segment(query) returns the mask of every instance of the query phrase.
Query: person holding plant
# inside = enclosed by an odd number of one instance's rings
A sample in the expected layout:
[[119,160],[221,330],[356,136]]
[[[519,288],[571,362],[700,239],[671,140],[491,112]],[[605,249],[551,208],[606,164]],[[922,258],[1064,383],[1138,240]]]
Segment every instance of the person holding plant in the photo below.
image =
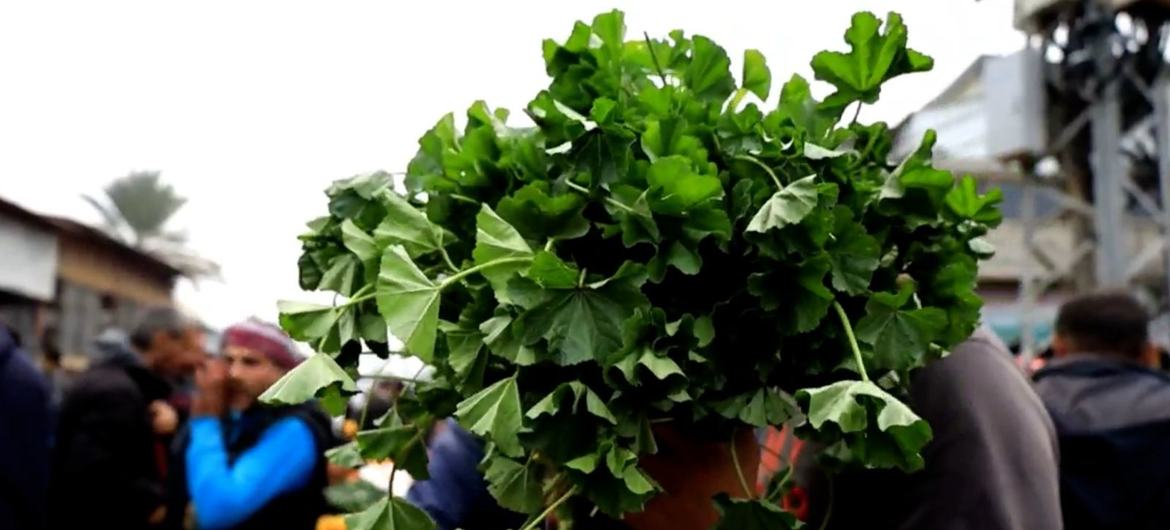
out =
[[322,453],[331,441],[330,419],[313,404],[273,407],[259,405],[256,398],[300,362],[294,344],[279,328],[256,320],[250,320],[229,327],[223,334],[223,358],[209,360],[196,374],[197,393],[193,401],[188,434],[183,444],[182,460],[185,491],[177,497],[188,500],[176,510],[187,514],[186,503],[194,516],[195,527],[206,529],[312,529],[327,507],[322,491],[327,483],[326,464]]

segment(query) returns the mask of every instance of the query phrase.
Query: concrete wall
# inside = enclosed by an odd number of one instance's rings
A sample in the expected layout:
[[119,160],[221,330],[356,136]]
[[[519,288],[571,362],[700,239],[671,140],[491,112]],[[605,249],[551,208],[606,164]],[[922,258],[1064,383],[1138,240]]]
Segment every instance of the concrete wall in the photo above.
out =
[[58,241],[54,233],[49,230],[0,213],[0,291],[5,291],[36,300],[49,301],[55,297],[55,274],[58,258]]

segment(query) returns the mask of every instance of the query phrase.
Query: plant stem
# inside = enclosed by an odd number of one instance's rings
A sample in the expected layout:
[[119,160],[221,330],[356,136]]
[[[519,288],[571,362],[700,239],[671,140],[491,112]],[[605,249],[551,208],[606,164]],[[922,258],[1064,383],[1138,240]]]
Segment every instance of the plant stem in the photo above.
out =
[[728,111],[734,112],[736,108],[745,96],[747,93],[746,89],[742,88],[737,89],[732,98],[727,108]]
[[466,196],[452,193],[447,195],[453,199],[459,201],[472,204],[480,204],[480,202],[476,200]]
[[463,279],[465,277],[483,270],[501,265],[514,263],[529,262],[533,261],[531,257],[509,257],[505,258],[499,258],[461,271],[447,278],[437,287],[441,291]]
[[745,161],[756,165],[764,170],[771,178],[779,190],[785,187],[784,186],[772,169],[754,156],[746,155],[737,155],[732,158],[739,160]]
[[[633,209],[627,205],[610,197],[605,197],[604,199],[606,203],[624,210],[629,213],[638,213]],[[591,194],[590,190],[582,186],[571,181],[565,180],[566,186],[587,196]]]
[[655,69],[663,83],[664,87],[669,85],[668,81],[658,61],[652,41],[649,36],[648,32],[644,32],[644,38]]
[[[355,305],[374,298],[377,294],[370,292],[362,295],[351,298],[345,303],[339,306],[336,306],[337,310]],[[373,284],[366,286],[371,288],[373,288]]]
[[393,491],[393,487],[395,476],[398,470],[398,467],[396,463],[392,463],[392,468],[389,479],[388,484],[388,494],[391,498],[394,496]]
[[857,101],[854,115],[851,122],[851,125],[857,123],[862,106],[862,101]]
[[849,342],[856,363],[862,380],[868,382],[870,380],[864,365],[863,359],[849,319],[839,302],[834,301],[834,307],[841,321]]
[[558,507],[566,501],[577,492],[577,488],[575,485],[549,506],[540,514],[521,529],[522,530],[532,530],[538,526],[542,522]]
[[457,273],[459,269],[453,262],[450,257],[445,248],[443,241],[443,231],[439,229],[438,234],[438,243],[439,241],[438,249],[445,263],[452,271]]
[[736,447],[735,433],[733,432],[730,444],[730,455],[740,484],[744,491],[745,498],[755,498],[751,490],[748,485],[738,458]]

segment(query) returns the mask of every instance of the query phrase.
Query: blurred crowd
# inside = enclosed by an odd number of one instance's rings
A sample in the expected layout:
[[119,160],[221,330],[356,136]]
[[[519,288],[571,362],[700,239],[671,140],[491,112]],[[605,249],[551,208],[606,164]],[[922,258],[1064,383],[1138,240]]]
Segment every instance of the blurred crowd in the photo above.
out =
[[[0,324],[0,529],[305,529],[345,527],[325,493],[331,486],[361,481],[353,470],[331,465],[324,456],[386,413],[406,386],[400,381],[376,381],[339,424],[313,403],[276,407],[257,402],[260,395],[302,360],[294,343],[275,325],[251,319],[226,328],[209,354],[203,327],[172,309],[151,309],[131,331],[108,330],[95,343],[103,355],[81,374],[65,375],[51,335],[42,338],[45,354],[41,367],[22,351],[20,339]],[[944,358],[913,374],[908,402],[932,427],[934,437],[924,452],[925,469],[912,475],[894,471],[847,470],[831,475],[824,472],[826,448],[799,440],[785,429],[762,430],[758,488],[814,527],[917,529],[1170,529],[1170,376],[1163,369],[1162,354],[1148,339],[1148,309],[1128,294],[1103,291],[1069,300],[1059,311],[1049,357],[1036,371],[1024,371],[995,334],[983,328]],[[430,478],[413,483],[405,495],[433,518],[440,530],[503,530],[521,525],[525,517],[500,508],[489,495],[478,465],[483,457],[482,444],[453,421],[439,422],[428,440]],[[659,477],[667,495],[681,487]]]

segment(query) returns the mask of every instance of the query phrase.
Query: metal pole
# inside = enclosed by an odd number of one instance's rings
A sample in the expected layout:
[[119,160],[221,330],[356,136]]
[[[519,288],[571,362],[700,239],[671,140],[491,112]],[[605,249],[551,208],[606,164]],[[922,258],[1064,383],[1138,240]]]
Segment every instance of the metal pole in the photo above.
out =
[[1024,175],[1021,202],[1021,220],[1023,227],[1023,243],[1025,260],[1021,272],[1019,287],[1019,306],[1020,340],[1019,361],[1026,371],[1036,353],[1036,347],[1034,323],[1034,315],[1037,303],[1037,292],[1036,292],[1039,261],[1034,255],[1033,245],[1036,226],[1035,205],[1036,197],[1034,177],[1030,175]]
[[1094,229],[1096,237],[1095,274],[1097,287],[1123,287],[1126,282],[1126,253],[1128,249],[1124,218],[1125,193],[1122,182],[1125,169],[1120,148],[1121,120],[1119,85],[1115,80],[1107,80],[1098,100],[1093,103],[1091,108],[1092,164],[1092,180],[1094,211]]
[[[1158,220],[1162,223],[1161,232],[1164,241],[1170,239],[1170,80],[1167,73],[1163,72],[1158,76],[1151,95],[1154,108],[1158,159],[1159,187],[1161,202],[1162,219]],[[1167,300],[1170,300],[1170,244],[1163,244],[1163,250],[1165,283],[1162,288],[1166,291]]]

